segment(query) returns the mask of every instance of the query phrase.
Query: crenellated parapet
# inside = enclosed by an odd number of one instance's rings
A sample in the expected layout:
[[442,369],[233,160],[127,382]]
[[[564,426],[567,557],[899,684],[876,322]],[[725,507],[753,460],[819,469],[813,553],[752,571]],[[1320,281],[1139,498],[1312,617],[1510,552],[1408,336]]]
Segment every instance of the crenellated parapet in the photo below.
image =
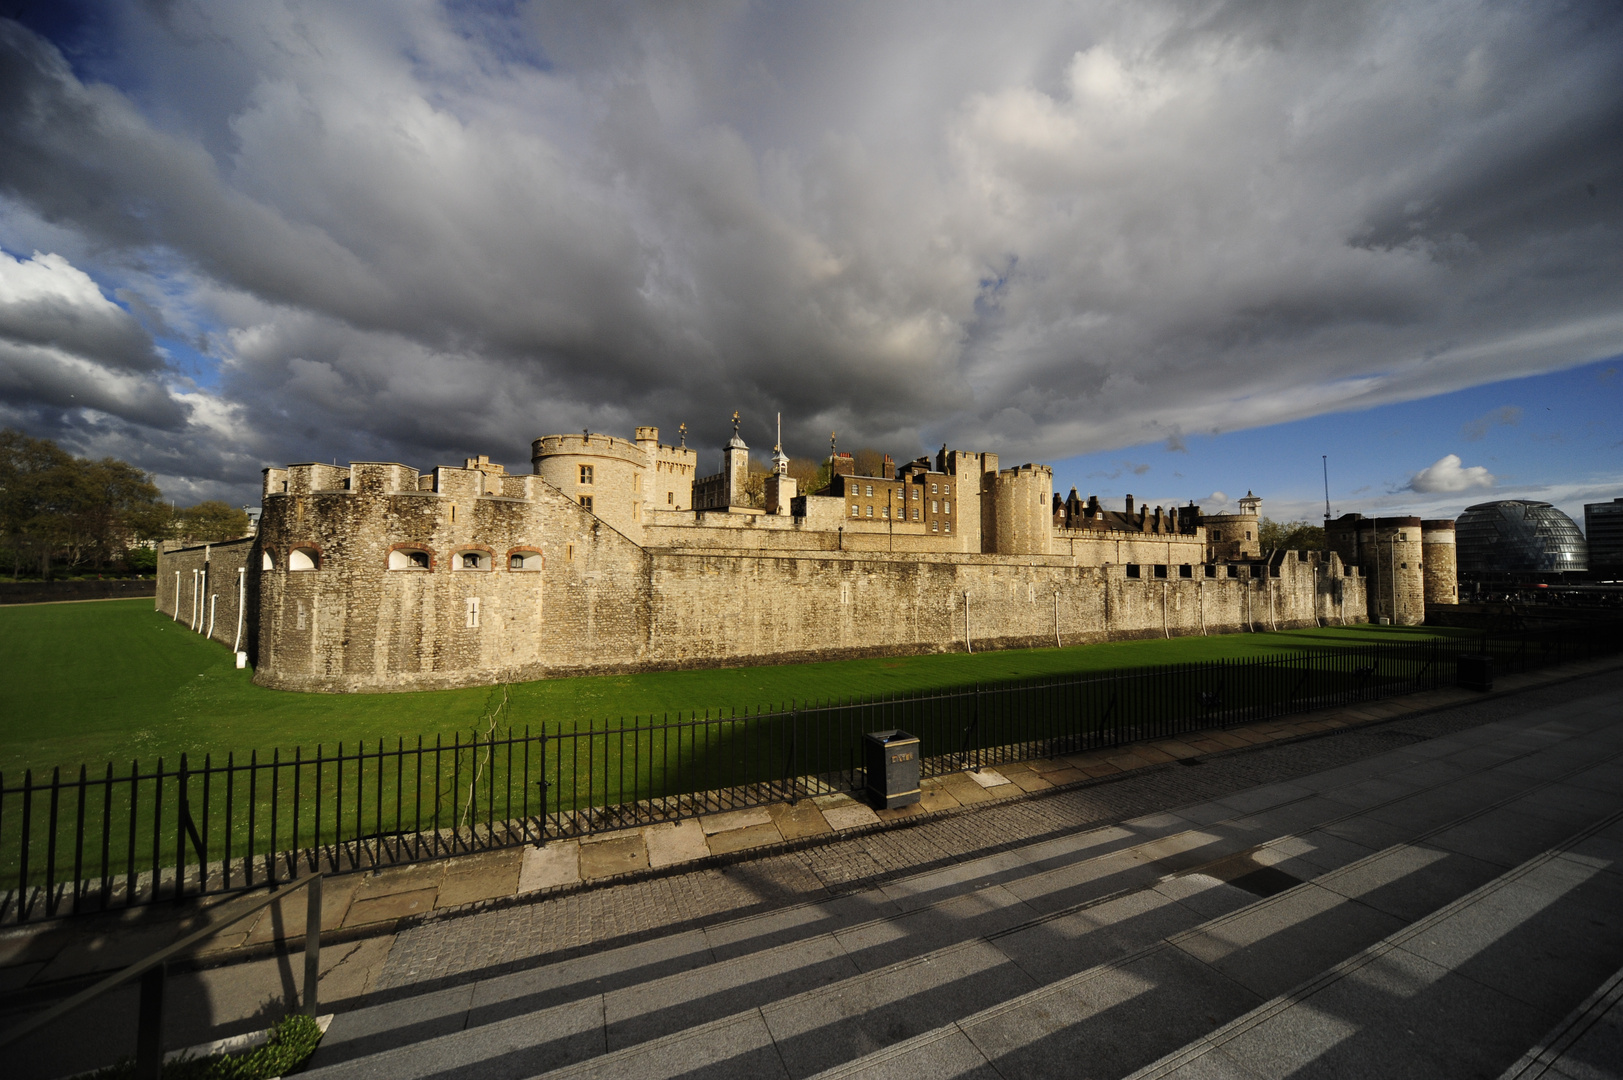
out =
[[268,470],[254,571],[256,680],[265,685],[293,689],[380,689],[462,685],[496,679],[506,672],[567,667],[595,647],[634,657],[646,642],[643,549],[538,474],[513,475],[481,458],[462,467],[441,466],[425,473],[395,463],[304,464]]
[[[371,691],[476,685],[560,675],[926,652],[1035,645],[1360,621],[1387,577],[1363,577],[1334,555],[1301,559],[1291,553],[1220,563],[1207,558],[1199,508],[1102,510],[1095,499],[1054,501],[1052,469],[1038,463],[1000,469],[997,454],[948,451],[864,477],[831,450],[832,482],[817,494],[793,491],[780,453],[766,511],[743,504],[748,449],[737,431],[722,449],[722,474],[705,486],[692,449],[663,445],[650,425],[629,440],[591,432],[545,436],[532,443],[532,472],[514,474],[484,456],[424,471],[389,462],[305,463],[266,469],[259,534],[231,559],[244,599],[237,610],[215,596],[232,576],[208,550],[159,553],[165,611],[242,611],[257,683],[285,689]],[[1429,564],[1441,530],[1427,524],[1425,557]]]

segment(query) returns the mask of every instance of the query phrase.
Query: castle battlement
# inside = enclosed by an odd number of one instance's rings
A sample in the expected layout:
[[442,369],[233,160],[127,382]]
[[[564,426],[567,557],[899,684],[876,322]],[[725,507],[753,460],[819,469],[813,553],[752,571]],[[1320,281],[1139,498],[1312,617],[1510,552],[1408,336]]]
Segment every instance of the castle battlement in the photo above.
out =
[[[1097,499],[1055,498],[1052,467],[1035,462],[1000,469],[996,453],[942,450],[873,477],[856,475],[850,457],[832,457],[833,482],[823,492],[800,494],[780,472],[767,477],[766,507],[756,506],[747,447],[737,432],[720,450],[721,472],[699,478],[697,450],[659,443],[659,429],[643,425],[631,440],[588,431],[534,439],[530,473],[513,474],[483,455],[424,471],[391,462],[301,463],[264,470],[264,515],[252,544],[160,553],[160,606],[178,602],[161,584],[195,562],[215,582],[245,575],[245,635],[261,685],[310,690],[382,690],[465,685],[566,674],[947,651],[971,641],[980,649],[1362,620],[1367,598],[1356,560],[1294,557],[1218,565],[1196,508],[1103,510]],[[1396,562],[1419,566],[1422,531],[1428,563],[1453,546],[1416,523],[1412,563],[1404,545]],[[1370,596],[1391,582],[1383,570],[1369,585]]]
[[612,457],[646,469],[648,465],[648,455],[638,443],[617,437],[599,433],[551,435],[536,439],[532,444],[532,462],[545,456],[564,455],[601,457]]

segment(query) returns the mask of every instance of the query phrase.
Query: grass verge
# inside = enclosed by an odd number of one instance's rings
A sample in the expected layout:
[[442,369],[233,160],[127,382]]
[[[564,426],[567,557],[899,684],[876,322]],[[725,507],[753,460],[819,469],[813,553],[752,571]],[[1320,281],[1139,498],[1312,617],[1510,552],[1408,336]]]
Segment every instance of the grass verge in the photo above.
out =
[[[322,1033],[315,1019],[302,1014],[293,1014],[284,1018],[273,1027],[267,1042],[239,1053],[215,1055],[202,1058],[181,1058],[165,1063],[161,1074],[164,1080],[268,1080],[300,1071],[319,1043]],[[86,1075],[82,1080],[136,1080],[134,1060],[125,1059],[115,1065]]]
[[[230,651],[153,611],[150,598],[0,608],[0,769],[10,776],[29,766],[42,775],[52,767],[152,759],[279,748],[441,735],[478,730],[502,691],[484,688],[387,694],[304,694],[265,689],[251,683],[251,671],[235,669]],[[793,665],[646,673],[546,680],[514,685],[501,712],[502,725],[515,728],[694,710],[751,708],[784,702],[882,696],[1071,673],[1254,656],[1372,641],[1411,641],[1450,632],[1417,628],[1355,627],[1133,641],[1043,649],[865,659]]]

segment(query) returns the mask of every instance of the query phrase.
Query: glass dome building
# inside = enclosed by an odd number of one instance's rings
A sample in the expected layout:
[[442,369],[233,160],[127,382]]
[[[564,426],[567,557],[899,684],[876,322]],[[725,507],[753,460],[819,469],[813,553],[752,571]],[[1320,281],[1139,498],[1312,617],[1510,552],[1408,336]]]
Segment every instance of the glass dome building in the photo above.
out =
[[1520,572],[1545,573],[1584,571],[1588,568],[1587,541],[1572,519],[1549,503],[1525,500],[1503,500],[1471,506],[1457,519],[1457,556],[1459,573],[1487,574]]

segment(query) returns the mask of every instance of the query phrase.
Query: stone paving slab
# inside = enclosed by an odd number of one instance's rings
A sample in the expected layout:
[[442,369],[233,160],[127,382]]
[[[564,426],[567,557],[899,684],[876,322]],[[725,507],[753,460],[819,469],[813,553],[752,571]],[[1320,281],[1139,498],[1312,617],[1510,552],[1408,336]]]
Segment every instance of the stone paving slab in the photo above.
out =
[[[1026,967],[1029,956],[1046,957],[1068,952],[1066,973],[1093,956],[1074,947],[1079,937],[1087,947],[1117,953],[1142,946],[1212,916],[1214,911],[1255,900],[1224,882],[1199,873],[1160,884],[1148,891],[1113,899],[1074,914],[1094,923],[1062,950],[1055,919],[1024,928],[1033,944],[1026,957],[1008,947],[1012,937],[1001,932],[995,920],[1019,906],[999,883],[985,884],[985,877],[1023,870],[1038,877],[1074,872],[1080,864],[1064,857],[1060,837],[1029,846],[1041,849],[1043,870],[1017,848],[974,859],[979,866],[960,864],[958,874],[929,873],[920,876],[935,887],[907,890],[908,878],[898,879],[897,895],[911,899],[921,895],[939,897],[933,908],[914,908],[904,914],[891,908],[878,914],[895,916],[881,921],[861,918],[877,890],[871,888],[839,899],[851,905],[845,916],[856,921],[831,935],[841,952],[821,951],[810,936],[827,929],[812,912],[818,905],[801,905],[705,929],[705,933],[723,935],[740,950],[730,959],[687,975],[674,974],[621,991],[620,999],[638,1001],[639,1016],[653,1026],[637,1031],[638,1038],[654,1034],[656,1046],[662,1027],[699,1025],[716,1010],[747,1008],[758,998],[793,990],[796,984],[773,984],[785,959],[809,952],[825,957],[789,967],[794,978],[818,978],[817,965],[842,955],[884,982],[903,970],[920,971],[920,963],[903,961],[892,967],[873,968],[897,956],[883,951],[893,945],[900,950],[911,936],[913,949],[936,949],[927,955],[930,977],[940,970],[952,971],[950,959],[975,943],[953,943],[966,934],[995,939],[991,947],[1014,960],[1016,967],[1042,982],[1043,975]],[[1098,831],[1107,838],[1128,837],[1156,857],[1139,859],[1144,866],[1176,860],[1202,847],[1231,851],[1234,840],[1214,845],[1210,842],[1243,818],[1213,824],[1212,829],[1194,828],[1179,814],[1161,812],[1135,817]],[[795,1036],[777,1042],[779,1054],[793,1076],[821,1062],[831,1042],[829,1024],[839,1025],[844,1041],[883,1040],[883,1033],[914,1030],[881,1009],[872,1017],[865,1010],[856,1021],[834,1020],[817,1028],[815,1036]],[[1301,925],[1304,919],[1278,919],[1278,904],[1255,907],[1252,917],[1268,925],[1233,948],[1251,950],[1264,973],[1277,981],[1289,979],[1300,950],[1266,930],[1282,920],[1288,931]],[[1325,802],[1314,793],[1322,786],[1310,776],[1300,785],[1277,784],[1264,800],[1247,802],[1246,806],[1294,804],[1319,808],[1319,813],[1340,814],[1345,808]],[[659,1052],[645,1047],[644,1053],[581,1064],[582,1068],[600,1075],[653,1075],[663,1072],[664,1062],[652,1059]],[[1358,880],[1375,887],[1431,865],[1435,860],[1395,862],[1387,876],[1366,874],[1343,890],[1353,896],[1325,893],[1331,907],[1357,905]],[[977,988],[952,985],[962,980],[952,980],[925,1001],[950,1011],[973,1007]],[[1073,833],[1066,839],[1075,849],[1105,863],[1133,853]],[[830,986],[828,992],[842,1000],[859,1001],[872,997],[875,985],[867,979],[852,977]],[[766,1007],[791,1015],[814,1009],[825,993],[807,991]],[[1363,813],[1383,805],[1375,796],[1414,798],[1399,791],[1363,791]],[[1490,811],[1502,813],[1507,800],[1497,788],[1482,794]],[[982,882],[981,890],[969,893],[952,893],[949,886],[968,878]],[[1382,929],[1365,927],[1342,952]],[[1524,777],[1517,795],[1536,789],[1541,781]],[[1401,750],[1385,755],[1389,766],[1406,761]],[[683,999],[680,1006],[648,1006],[640,1000],[655,1002]],[[1270,961],[1256,946],[1268,942],[1277,954]],[[767,977],[752,978],[752,965],[765,965]],[[910,934],[909,923],[916,921],[923,935]],[[507,976],[486,981],[495,986],[510,980]],[[780,946],[761,937],[762,931],[771,933]],[[989,918],[995,922],[977,927],[976,920]],[[1215,931],[1222,935],[1225,922],[1220,919]],[[1308,918],[1325,913],[1322,904]],[[586,954],[606,960],[607,953]],[[580,992],[591,987],[576,982]]]
[[[866,923],[849,934],[835,934],[838,940],[854,958],[862,957],[861,963],[867,968],[874,958],[871,951],[866,950],[864,938],[872,939],[876,933],[887,943],[906,935],[905,923],[928,916],[935,919],[928,928],[928,933],[939,933],[950,925],[957,934],[995,932],[995,927],[976,927],[974,912],[955,912],[951,910],[957,903],[979,900],[983,902],[990,897],[958,897],[941,903],[933,912],[924,913],[918,912],[889,923]],[[712,932],[728,931],[734,934],[757,931],[767,924],[784,921],[796,928],[806,925],[809,907],[802,904],[787,911],[743,921],[738,924],[725,924]],[[1118,910],[1107,915],[1103,922],[1116,920],[1123,924],[1132,923],[1140,938],[1148,934],[1154,937],[1166,932],[1168,927],[1176,928],[1177,920],[1165,926],[1144,919],[1141,913]],[[655,1001],[667,1000],[683,993],[691,979],[667,979],[671,990],[662,990],[660,983],[644,983],[640,997]],[[715,1009],[730,1007],[727,1002],[718,1000],[714,993],[706,992],[701,984],[696,992],[689,992],[690,1007]],[[666,1025],[681,1024],[686,1018],[669,1014],[666,1009],[667,1015],[659,1016],[658,1021]],[[724,981],[736,982],[740,976],[730,969],[722,969]],[[532,1008],[541,1006],[543,1002],[528,994],[524,1001]],[[756,994],[767,990],[766,984],[757,981],[750,985]],[[1167,815],[1154,815],[1151,820],[1163,826],[1167,823]],[[1161,909],[1176,908],[1177,904],[1163,903]],[[991,906],[1007,910],[1011,902]],[[496,980],[482,987],[514,980]],[[1216,882],[1214,890],[1227,888]],[[1185,912],[1181,920],[1187,922],[1189,913]],[[1141,940],[1134,940],[1129,945],[1143,944]],[[713,972],[707,977],[716,978],[718,973]],[[501,1000],[514,1001],[512,995]],[[932,942],[924,941],[921,946],[926,947]],[[988,861],[999,861],[996,855]],[[851,914],[860,914],[854,907]],[[1054,952],[1050,946],[1045,952]],[[469,1024],[475,1021],[470,1015]],[[521,978],[519,984],[528,981]],[[546,1019],[538,1015],[538,1021]]]
[[1543,1076],[1553,1080],[1616,1080],[1623,1075],[1623,969],[1619,969],[1517,1062],[1503,1073],[1499,1080],[1537,1080]]
[[1623,952],[1623,923],[1597,915],[1618,911],[1623,881],[1573,853],[1587,835],[1607,829],[1604,819],[1232,1022],[1134,1074],[1133,1080],[1223,1075],[1329,1077],[1356,1075],[1404,1077],[1492,1075],[1537,1038],[1573,999],[1605,978]]

